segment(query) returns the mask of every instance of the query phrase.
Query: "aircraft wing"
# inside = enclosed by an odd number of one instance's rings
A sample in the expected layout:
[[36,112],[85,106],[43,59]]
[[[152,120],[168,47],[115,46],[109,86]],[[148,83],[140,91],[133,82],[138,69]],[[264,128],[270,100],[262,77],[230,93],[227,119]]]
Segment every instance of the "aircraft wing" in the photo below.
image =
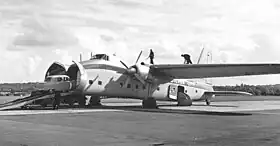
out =
[[252,94],[247,92],[237,91],[205,91],[204,94],[208,94],[209,96],[209,94],[217,96],[231,96],[238,95],[247,96],[251,96]]
[[161,64],[157,65],[154,65],[150,66],[151,71],[152,75],[157,76],[167,76],[172,78],[181,79],[199,78],[216,77],[220,77],[241,76],[254,75],[275,74],[279,74],[280,72],[280,64]]

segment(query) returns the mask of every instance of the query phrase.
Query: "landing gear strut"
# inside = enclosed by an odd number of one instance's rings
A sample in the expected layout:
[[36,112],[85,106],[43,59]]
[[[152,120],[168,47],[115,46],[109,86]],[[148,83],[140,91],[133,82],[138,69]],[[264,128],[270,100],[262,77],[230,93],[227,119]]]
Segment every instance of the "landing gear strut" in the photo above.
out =
[[211,105],[209,104],[211,103],[209,99],[207,99],[205,100],[207,105]]
[[85,96],[82,96],[78,97],[78,103],[80,108],[84,108],[86,103],[86,97]]
[[142,106],[143,108],[154,109],[158,108],[156,101],[154,98],[146,98],[148,99],[144,99],[142,102]]
[[90,97],[89,106],[101,106],[102,104],[100,102],[100,96],[92,96]]

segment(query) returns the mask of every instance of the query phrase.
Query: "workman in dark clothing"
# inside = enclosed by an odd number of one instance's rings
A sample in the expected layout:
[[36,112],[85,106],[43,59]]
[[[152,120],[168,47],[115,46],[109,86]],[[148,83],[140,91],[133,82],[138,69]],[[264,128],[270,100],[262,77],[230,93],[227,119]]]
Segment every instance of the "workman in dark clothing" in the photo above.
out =
[[60,98],[61,96],[59,92],[56,92],[54,97],[53,104],[53,110],[58,109],[60,102]]
[[154,60],[153,62],[154,56],[154,51],[153,53],[152,49],[150,49],[150,53],[148,58],[146,59],[150,58],[150,64],[154,64]]
[[184,64],[192,64],[192,62],[189,54],[183,54],[180,56],[184,57],[185,61],[184,59]]

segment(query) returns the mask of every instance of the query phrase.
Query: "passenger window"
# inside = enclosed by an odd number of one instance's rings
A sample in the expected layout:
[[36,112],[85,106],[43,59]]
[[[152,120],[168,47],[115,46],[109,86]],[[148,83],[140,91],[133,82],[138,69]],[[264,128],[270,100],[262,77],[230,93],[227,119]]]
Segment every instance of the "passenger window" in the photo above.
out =
[[102,81],[98,81],[98,85],[102,85]]
[[143,86],[143,90],[147,89],[146,88],[144,84]]

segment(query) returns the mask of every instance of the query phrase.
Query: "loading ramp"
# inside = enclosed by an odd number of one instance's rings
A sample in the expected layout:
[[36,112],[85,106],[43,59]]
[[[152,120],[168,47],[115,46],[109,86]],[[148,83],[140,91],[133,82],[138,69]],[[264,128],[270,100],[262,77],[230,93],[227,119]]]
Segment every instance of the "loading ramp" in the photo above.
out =
[[[54,96],[54,93],[53,93],[49,91],[36,91],[36,94],[32,94],[31,92],[31,95],[23,98],[18,99],[2,104],[0,104],[0,111],[3,110],[7,110],[11,109],[20,108],[28,104],[30,104],[36,100],[51,98],[55,97]],[[35,93],[34,91],[33,93]]]

